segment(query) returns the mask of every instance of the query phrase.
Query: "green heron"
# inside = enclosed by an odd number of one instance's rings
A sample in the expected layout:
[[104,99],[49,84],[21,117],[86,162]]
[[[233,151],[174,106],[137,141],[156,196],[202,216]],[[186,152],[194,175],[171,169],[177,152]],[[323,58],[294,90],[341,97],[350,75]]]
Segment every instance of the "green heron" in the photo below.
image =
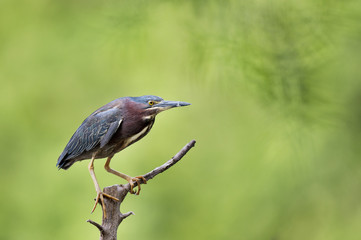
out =
[[[87,159],[91,159],[88,168],[96,189],[97,195],[96,201],[92,211],[93,213],[100,199],[105,214],[105,208],[103,200],[103,196],[117,201],[118,199],[102,192],[96,178],[93,164],[95,159],[103,158],[107,158],[106,162],[104,166],[105,170],[126,180],[131,184],[130,193],[139,195],[140,189],[140,178],[146,183],[146,181],[142,176],[132,177],[112,169],[109,165],[112,158],[115,154],[144,137],[149,132],[153,125],[157,114],[165,110],[172,108],[190,105],[189,103],[176,101],[166,101],[157,96],[149,95],[137,97],[125,97],[119,98],[101,107],[86,118],[70,139],[65,148],[59,157],[56,166],[60,169],[67,169],[72,166],[75,162]],[[132,189],[137,181],[138,191],[136,192]]]

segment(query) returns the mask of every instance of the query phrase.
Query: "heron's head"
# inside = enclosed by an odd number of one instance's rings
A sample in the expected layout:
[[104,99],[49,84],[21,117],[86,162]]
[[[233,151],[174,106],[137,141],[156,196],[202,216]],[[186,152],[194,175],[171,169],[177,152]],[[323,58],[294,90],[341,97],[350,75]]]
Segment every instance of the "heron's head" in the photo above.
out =
[[152,117],[163,111],[167,110],[172,108],[185,106],[190,105],[190,103],[178,101],[168,101],[164,100],[160,97],[152,95],[144,95],[146,96],[134,97],[130,97],[131,101],[133,101],[143,112],[145,116]]

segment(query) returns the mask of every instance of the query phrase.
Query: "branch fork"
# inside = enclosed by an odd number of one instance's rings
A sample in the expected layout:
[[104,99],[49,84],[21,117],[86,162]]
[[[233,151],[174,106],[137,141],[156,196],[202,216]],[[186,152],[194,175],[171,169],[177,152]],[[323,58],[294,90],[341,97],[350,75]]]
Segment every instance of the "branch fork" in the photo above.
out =
[[[125,198],[131,188],[130,183],[123,185],[117,185],[109,186],[104,188],[103,192],[112,196],[120,200],[116,201],[106,198],[104,198],[105,209],[107,214],[106,219],[104,216],[104,212],[103,210],[102,225],[99,224],[89,219],[88,222],[98,228],[100,232],[100,240],[117,240],[117,231],[120,224],[124,219],[134,214],[133,212],[121,213],[120,210],[120,206],[122,202]],[[196,141],[192,140],[187,144],[173,157],[165,163],[142,176],[147,181],[152,179],[159,174],[165,171],[174,165],[181,160],[184,155],[195,145]],[[145,184],[146,182],[140,178],[139,181],[135,182],[134,186],[135,188],[138,184]]]

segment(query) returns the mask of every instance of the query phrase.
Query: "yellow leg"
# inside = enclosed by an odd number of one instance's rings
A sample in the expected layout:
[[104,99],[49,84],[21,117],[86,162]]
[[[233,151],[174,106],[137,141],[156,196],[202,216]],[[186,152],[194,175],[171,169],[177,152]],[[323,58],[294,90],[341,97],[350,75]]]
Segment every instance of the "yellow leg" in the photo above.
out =
[[[139,179],[140,180],[141,180],[146,184],[147,182],[145,178],[143,176],[131,177],[125,174],[119,172],[113,169],[111,169],[109,165],[112,158],[113,157],[108,157],[104,167],[108,172],[118,176],[124,179],[129,182],[130,186],[131,186],[130,193],[133,194],[139,195],[141,188]],[[134,185],[134,182],[137,182],[138,190],[136,193],[133,189]]]
[[97,194],[96,201],[91,213],[93,213],[100,199],[104,214],[104,218],[106,218],[106,213],[104,201],[103,196],[107,197],[116,201],[118,201],[120,200],[112,196],[102,192],[96,178],[94,170],[94,166],[95,154],[92,158],[90,163],[88,167],[90,174],[94,183]]

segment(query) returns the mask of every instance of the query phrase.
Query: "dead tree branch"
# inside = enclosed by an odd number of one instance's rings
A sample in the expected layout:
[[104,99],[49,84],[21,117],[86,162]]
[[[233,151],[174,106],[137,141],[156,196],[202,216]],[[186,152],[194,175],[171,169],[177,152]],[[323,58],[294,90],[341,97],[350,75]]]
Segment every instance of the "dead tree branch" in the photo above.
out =
[[[103,214],[102,221],[102,225],[99,224],[91,220],[86,221],[97,227],[100,232],[100,240],[117,240],[117,231],[120,224],[123,220],[129,216],[135,214],[132,212],[124,213],[124,214],[120,212],[120,206],[123,201],[130,190],[130,183],[123,185],[117,185],[109,186],[104,188],[103,192],[115,197],[119,199],[119,202],[106,198],[104,198],[104,202],[107,214],[107,218],[104,218],[104,211]],[[165,171],[181,160],[184,155],[195,145],[196,141],[192,140],[186,145],[173,157],[165,163],[148,173],[142,176],[148,181],[153,178],[159,174]],[[144,180],[139,180],[140,184],[144,184]]]

